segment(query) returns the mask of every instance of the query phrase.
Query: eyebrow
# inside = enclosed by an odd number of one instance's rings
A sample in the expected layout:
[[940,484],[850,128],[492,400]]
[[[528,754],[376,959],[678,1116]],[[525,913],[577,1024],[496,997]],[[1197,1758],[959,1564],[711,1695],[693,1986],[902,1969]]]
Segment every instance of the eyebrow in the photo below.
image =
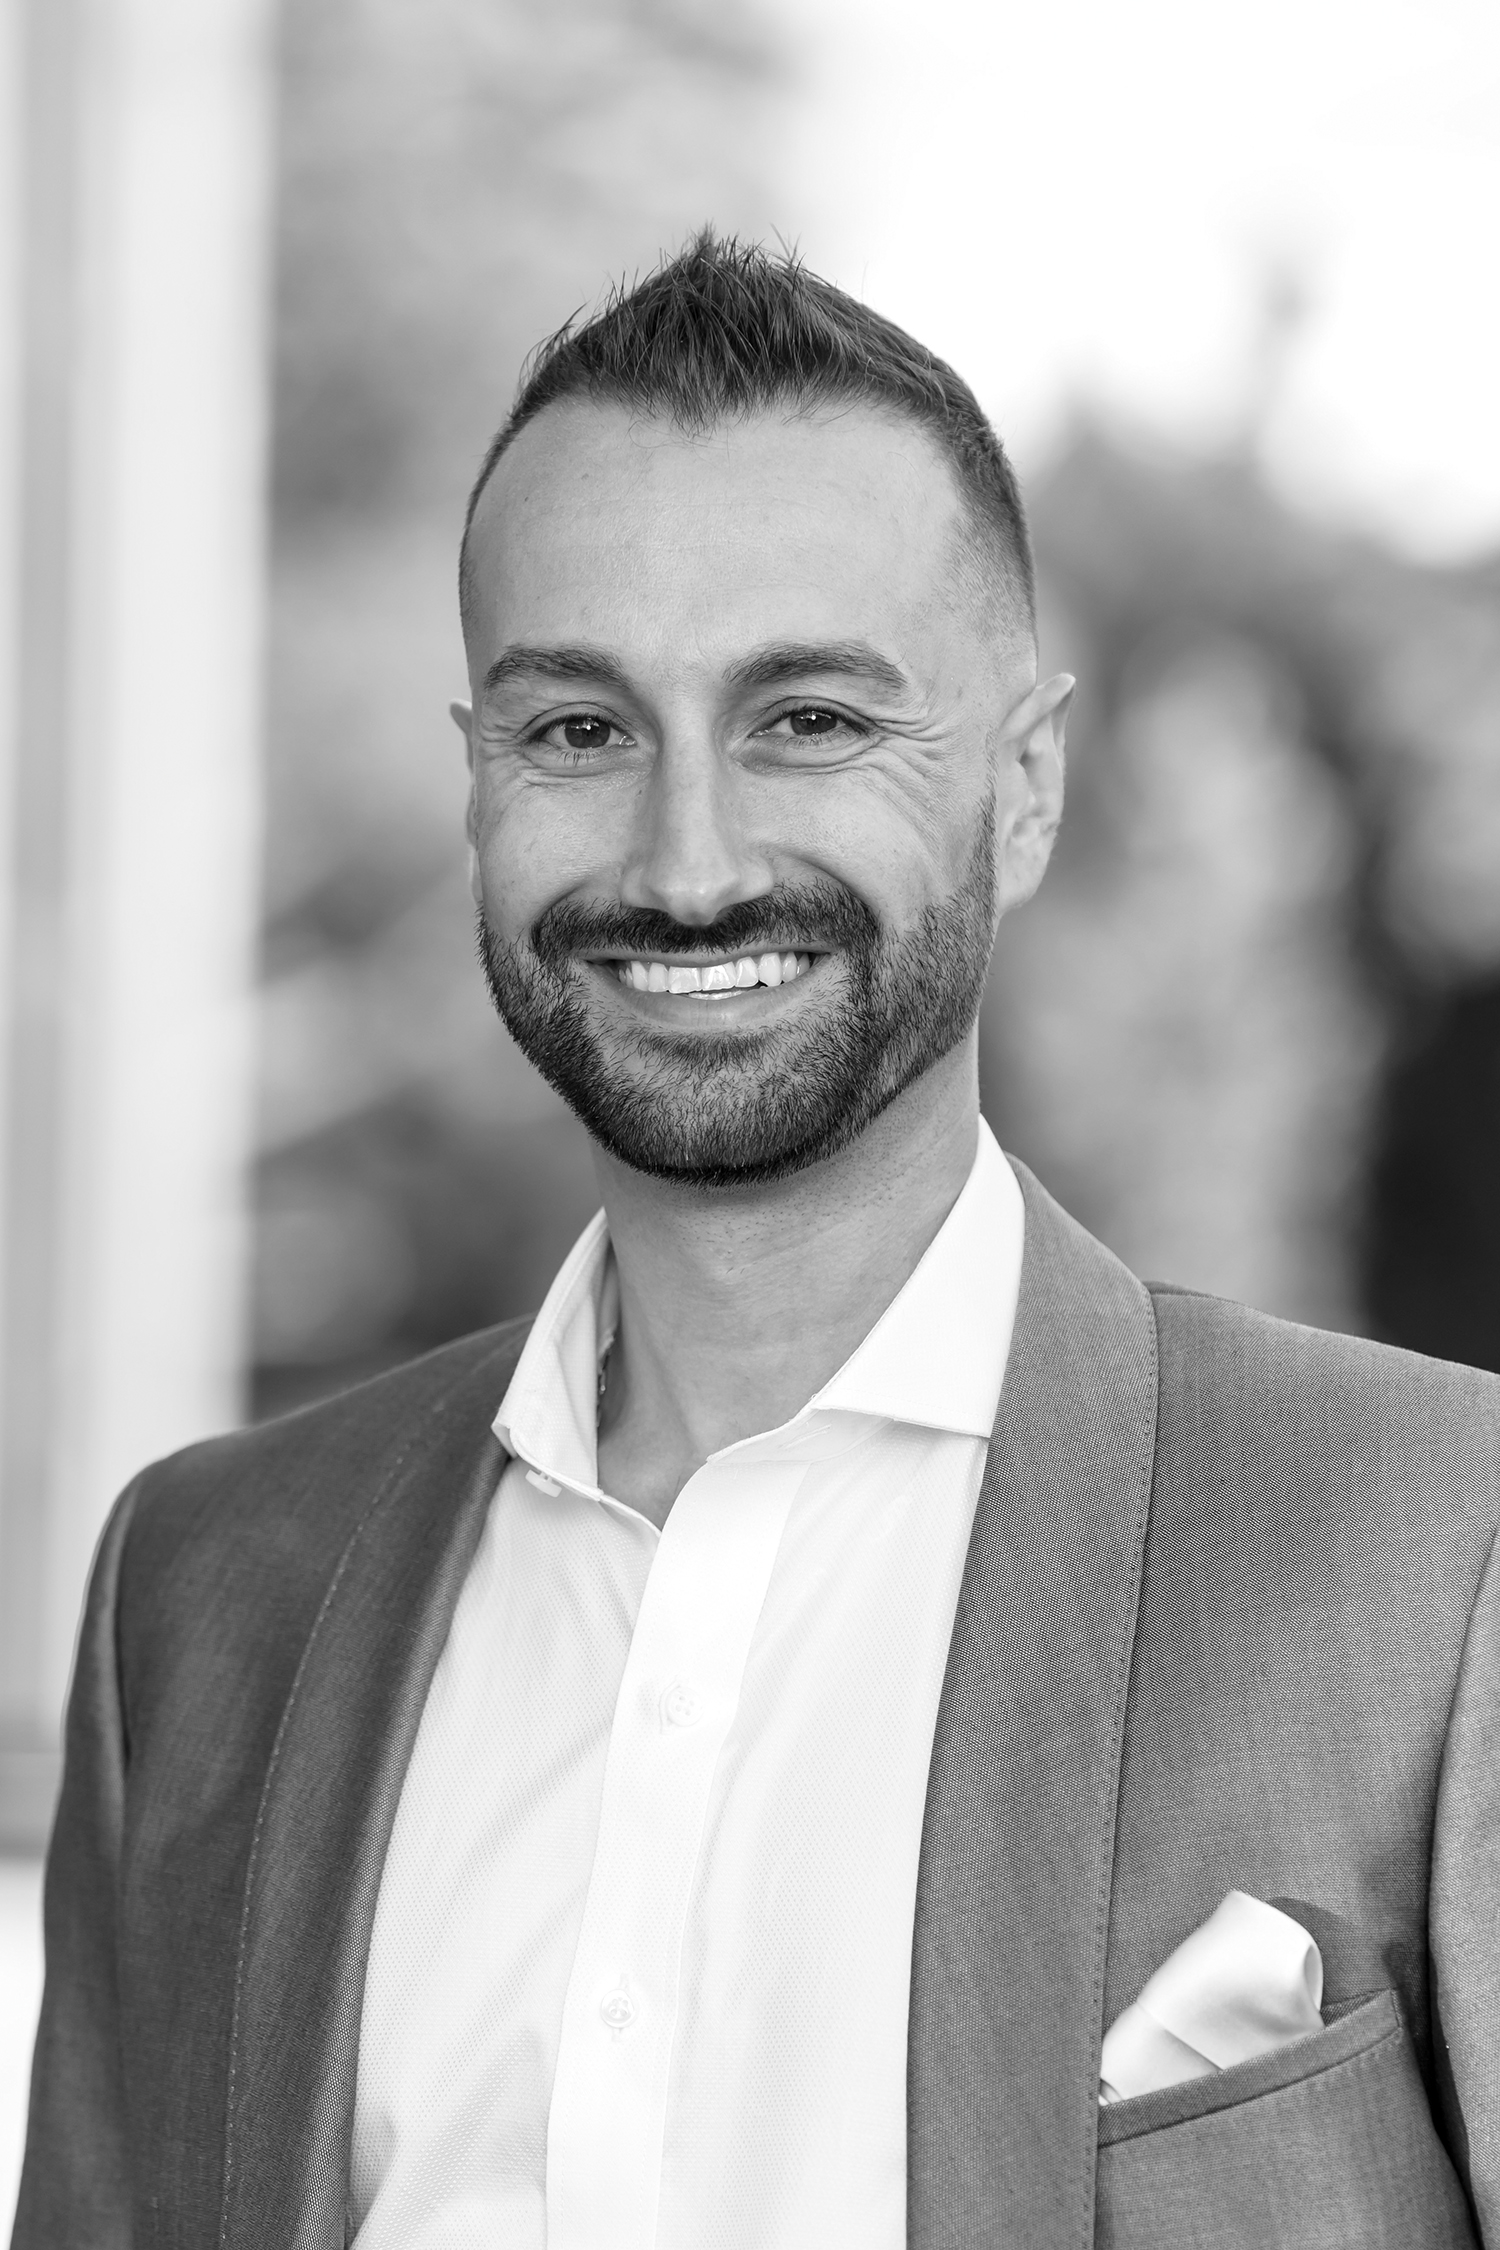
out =
[[769,644],[731,665],[728,676],[736,685],[754,688],[778,686],[817,674],[864,679],[894,695],[909,693],[911,683],[899,667],[870,644],[862,641],[792,642]]
[[586,644],[549,646],[511,644],[488,666],[483,685],[488,693],[519,679],[547,679],[561,683],[602,682],[621,689],[628,688],[628,678],[619,661],[600,648]]
[[[774,687],[815,675],[865,679],[893,696],[909,693],[911,683],[899,667],[864,641],[776,642],[751,652],[727,668],[730,684],[744,688]],[[484,690],[491,693],[519,679],[543,679],[564,684],[599,682],[627,691],[630,684],[623,665],[605,649],[587,644],[543,645],[511,644],[487,667]]]

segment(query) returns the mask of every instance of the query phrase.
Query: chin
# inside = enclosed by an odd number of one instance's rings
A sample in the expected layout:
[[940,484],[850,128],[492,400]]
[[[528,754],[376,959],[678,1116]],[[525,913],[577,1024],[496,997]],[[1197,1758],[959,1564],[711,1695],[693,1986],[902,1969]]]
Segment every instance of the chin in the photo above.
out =
[[[827,1069],[828,1058],[797,1058],[795,1065],[766,1058],[749,1085],[743,1052],[733,1073],[693,1071],[697,1084],[670,1088],[661,1084],[662,1073],[620,1070],[569,1083],[552,1081],[594,1140],[610,1156],[633,1171],[689,1189],[722,1191],[770,1186],[812,1169],[848,1148],[904,1088],[905,1079],[849,1078]],[[662,1056],[669,1069],[682,1069],[679,1053]],[[731,1089],[724,1082],[726,1075],[740,1082]]]

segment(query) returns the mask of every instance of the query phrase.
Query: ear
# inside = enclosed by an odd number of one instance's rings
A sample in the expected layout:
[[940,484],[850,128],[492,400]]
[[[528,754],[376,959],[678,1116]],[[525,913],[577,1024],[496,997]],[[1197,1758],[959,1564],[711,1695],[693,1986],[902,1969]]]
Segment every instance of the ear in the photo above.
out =
[[998,802],[1002,810],[998,836],[997,881],[999,910],[1002,914],[1032,896],[1045,873],[1063,811],[1065,780],[1065,725],[1076,684],[1072,675],[1058,674],[1034,687],[1011,712],[1003,727]]
[[472,706],[456,699],[449,706],[449,714],[465,739],[466,763],[472,780],[465,811],[465,831],[469,845],[469,879],[471,894],[476,905],[483,910],[482,880],[477,847],[477,807],[472,779],[474,771],[473,726]]

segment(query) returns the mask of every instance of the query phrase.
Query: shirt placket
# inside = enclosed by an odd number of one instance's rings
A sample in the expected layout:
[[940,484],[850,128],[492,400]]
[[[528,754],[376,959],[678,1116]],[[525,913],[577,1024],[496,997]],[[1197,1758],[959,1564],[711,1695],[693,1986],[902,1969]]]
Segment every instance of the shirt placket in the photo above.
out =
[[717,1760],[737,1711],[743,1672],[790,1506],[807,1467],[802,1459],[739,1457],[707,1465],[683,1488],[667,1520],[637,1618],[612,1724],[589,1889],[565,2002],[548,2126],[547,2231],[549,2250],[651,2250],[654,2239],[684,1933]]

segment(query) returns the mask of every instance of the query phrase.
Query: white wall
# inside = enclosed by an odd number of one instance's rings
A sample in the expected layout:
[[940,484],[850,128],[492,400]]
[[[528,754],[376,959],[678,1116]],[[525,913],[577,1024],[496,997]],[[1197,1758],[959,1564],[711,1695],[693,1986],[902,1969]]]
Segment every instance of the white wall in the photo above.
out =
[[250,1135],[249,1000],[257,901],[270,6],[261,0],[11,0],[7,30],[21,37],[28,140],[19,226],[22,458],[31,464],[19,508],[22,641],[11,669],[6,981],[8,1094],[3,1159],[10,1242],[9,1317],[0,1353],[4,1389],[0,1551],[7,1650],[0,1653],[0,1754],[9,1749],[12,1803],[21,1762],[54,1738],[87,1561],[113,1493],[144,1460],[235,1419],[240,1405],[245,1243],[243,1179]]
[[40,1909],[41,1870],[36,1862],[0,1858],[0,2241],[9,2239],[21,2163],[35,2019],[40,2000],[42,1972]]

